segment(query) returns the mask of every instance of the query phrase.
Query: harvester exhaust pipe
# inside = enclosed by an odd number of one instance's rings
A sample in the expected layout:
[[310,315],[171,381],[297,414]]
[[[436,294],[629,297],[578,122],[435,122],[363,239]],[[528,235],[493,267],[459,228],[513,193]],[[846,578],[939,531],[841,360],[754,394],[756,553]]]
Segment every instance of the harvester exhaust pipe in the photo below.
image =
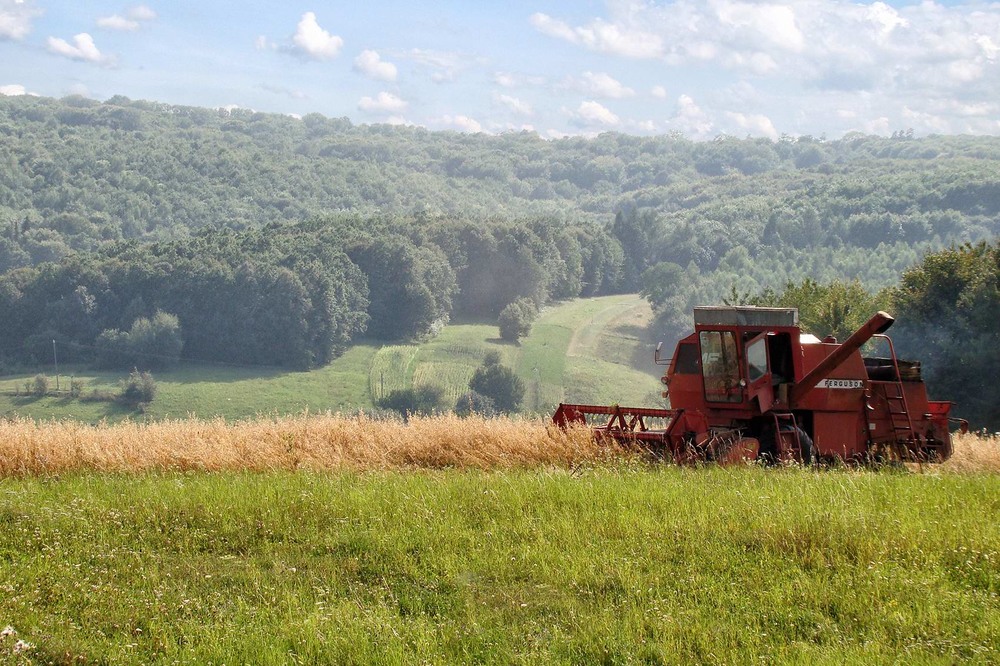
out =
[[802,379],[791,388],[789,395],[789,404],[793,408],[809,394],[821,380],[825,378],[848,358],[852,354],[877,334],[884,333],[894,322],[894,317],[883,311],[879,311],[873,316]]

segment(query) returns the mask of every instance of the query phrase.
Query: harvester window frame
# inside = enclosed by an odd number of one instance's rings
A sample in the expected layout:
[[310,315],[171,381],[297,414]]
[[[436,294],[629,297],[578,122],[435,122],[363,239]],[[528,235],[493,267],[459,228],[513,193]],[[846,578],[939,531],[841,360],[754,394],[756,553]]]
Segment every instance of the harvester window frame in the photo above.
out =
[[699,334],[703,383],[705,399],[710,402],[733,403],[742,403],[744,398],[741,383],[740,363],[735,332],[727,330],[703,330]]

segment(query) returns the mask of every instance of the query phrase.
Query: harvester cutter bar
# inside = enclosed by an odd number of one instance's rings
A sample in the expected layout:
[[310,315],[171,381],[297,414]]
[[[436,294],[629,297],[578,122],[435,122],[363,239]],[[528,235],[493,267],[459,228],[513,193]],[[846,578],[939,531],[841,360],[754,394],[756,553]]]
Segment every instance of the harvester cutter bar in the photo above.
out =
[[[589,425],[595,432],[623,441],[666,442],[679,417],[683,410],[633,407],[568,404],[562,402],[557,409],[552,420],[561,427],[565,427],[573,423]],[[649,421],[660,420],[663,427],[653,428]]]

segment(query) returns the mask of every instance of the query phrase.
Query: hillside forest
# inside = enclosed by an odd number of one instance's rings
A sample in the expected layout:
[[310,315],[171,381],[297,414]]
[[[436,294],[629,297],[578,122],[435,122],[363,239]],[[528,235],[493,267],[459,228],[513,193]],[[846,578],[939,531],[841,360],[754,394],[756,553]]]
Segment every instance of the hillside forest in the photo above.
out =
[[792,303],[803,309],[803,321],[823,334],[845,328],[877,307],[900,312],[896,335],[901,352],[923,360],[932,390],[959,402],[962,415],[1000,426],[998,327],[1000,304],[1000,137],[916,137],[904,129],[890,136],[784,137],[776,141],[725,136],[697,143],[678,135],[643,137],[615,134],[547,141],[527,132],[496,135],[431,132],[419,127],[351,124],[348,120],[185,107],[115,97],[105,101],[0,96],[0,359],[0,370],[22,367],[47,356],[55,339],[69,361],[109,367],[162,367],[181,360],[308,368],[326,364],[357,340],[410,340],[432,335],[451,319],[495,320],[509,304],[641,291],[659,313],[653,337],[668,340],[688,330],[692,305],[716,302]]

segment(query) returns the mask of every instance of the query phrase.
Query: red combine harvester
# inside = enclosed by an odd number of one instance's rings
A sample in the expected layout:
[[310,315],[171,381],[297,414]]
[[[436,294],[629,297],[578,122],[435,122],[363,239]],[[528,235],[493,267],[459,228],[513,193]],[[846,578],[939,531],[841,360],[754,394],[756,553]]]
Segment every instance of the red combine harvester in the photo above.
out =
[[[557,425],[590,424],[598,436],[641,445],[681,463],[707,461],[726,463],[760,459],[772,462],[798,461],[803,463],[839,459],[851,463],[878,460],[943,461],[953,453],[949,428],[951,401],[929,401],[918,363],[897,359],[891,340],[883,334],[895,320],[885,312],[879,312],[841,344],[831,337],[821,340],[800,330],[797,308],[699,307],[694,310],[695,332],[680,341],[661,381],[666,385],[670,409],[560,404],[552,419]],[[862,357],[861,348],[870,341],[886,350],[881,357]]]

